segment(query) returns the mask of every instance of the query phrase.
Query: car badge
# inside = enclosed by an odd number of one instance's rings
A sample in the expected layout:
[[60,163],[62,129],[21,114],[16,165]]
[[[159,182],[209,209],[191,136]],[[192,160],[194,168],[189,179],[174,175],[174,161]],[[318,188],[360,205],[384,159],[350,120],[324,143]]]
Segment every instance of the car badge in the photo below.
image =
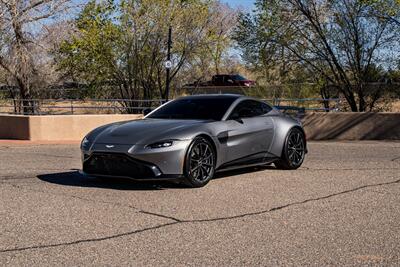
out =
[[106,145],[106,148],[110,149],[116,147],[113,145]]

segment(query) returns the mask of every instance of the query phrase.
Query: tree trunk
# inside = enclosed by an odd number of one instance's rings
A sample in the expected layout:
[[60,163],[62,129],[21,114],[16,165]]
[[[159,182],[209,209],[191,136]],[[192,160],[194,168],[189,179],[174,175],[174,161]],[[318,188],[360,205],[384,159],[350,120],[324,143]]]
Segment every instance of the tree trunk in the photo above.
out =
[[363,95],[362,91],[360,91],[358,97],[359,95],[359,112],[365,112],[366,110],[366,103],[364,97],[364,93]]
[[17,78],[17,83],[20,90],[20,100],[21,98],[20,104],[22,104],[22,111],[24,115],[31,115],[35,114],[36,109],[35,108],[34,101],[31,100],[31,96],[29,91],[29,85],[24,82],[23,79],[19,78]]
[[344,95],[350,107],[352,112],[357,112],[359,111],[357,105],[355,98],[353,93],[348,94],[344,93]]
[[[329,88],[327,86],[323,86],[320,90],[320,94],[322,99],[328,99],[329,97],[330,99]],[[329,101],[326,101],[324,100],[323,103],[325,110],[325,112],[329,112],[330,110]]]

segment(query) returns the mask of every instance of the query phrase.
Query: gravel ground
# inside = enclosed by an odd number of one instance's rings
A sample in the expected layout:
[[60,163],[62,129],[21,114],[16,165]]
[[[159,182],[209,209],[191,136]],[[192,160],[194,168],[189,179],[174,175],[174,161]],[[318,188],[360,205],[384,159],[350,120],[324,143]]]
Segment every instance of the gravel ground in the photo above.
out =
[[173,183],[139,183],[123,180],[101,180],[82,177],[76,172],[80,167],[80,156],[78,145],[34,145],[0,144],[0,266],[107,265],[115,266],[130,265],[154,265],[177,266],[181,265],[230,266],[257,265],[272,266],[373,265],[400,266],[400,142],[369,142],[310,142],[309,153],[303,166],[295,171],[280,171],[271,166],[255,168],[220,174],[203,189],[189,189]]

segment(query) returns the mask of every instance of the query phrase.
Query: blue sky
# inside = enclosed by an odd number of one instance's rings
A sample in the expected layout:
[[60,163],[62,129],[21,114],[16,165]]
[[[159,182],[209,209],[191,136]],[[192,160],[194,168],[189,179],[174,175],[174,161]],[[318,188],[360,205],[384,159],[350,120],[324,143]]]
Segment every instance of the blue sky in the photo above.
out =
[[229,4],[230,6],[235,7],[241,7],[250,10],[254,7],[254,4],[255,0],[223,0],[223,2],[225,2]]

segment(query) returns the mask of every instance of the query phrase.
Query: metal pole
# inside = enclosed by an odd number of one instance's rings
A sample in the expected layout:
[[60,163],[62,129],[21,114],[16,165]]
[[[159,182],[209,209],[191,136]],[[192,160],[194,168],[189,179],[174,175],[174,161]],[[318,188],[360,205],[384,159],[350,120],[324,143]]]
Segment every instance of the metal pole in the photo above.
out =
[[[172,41],[172,26],[169,26],[168,39],[167,59],[168,63],[171,59],[171,55]],[[169,99],[170,83],[170,67],[167,67],[166,70],[166,98],[165,96],[167,103]]]

